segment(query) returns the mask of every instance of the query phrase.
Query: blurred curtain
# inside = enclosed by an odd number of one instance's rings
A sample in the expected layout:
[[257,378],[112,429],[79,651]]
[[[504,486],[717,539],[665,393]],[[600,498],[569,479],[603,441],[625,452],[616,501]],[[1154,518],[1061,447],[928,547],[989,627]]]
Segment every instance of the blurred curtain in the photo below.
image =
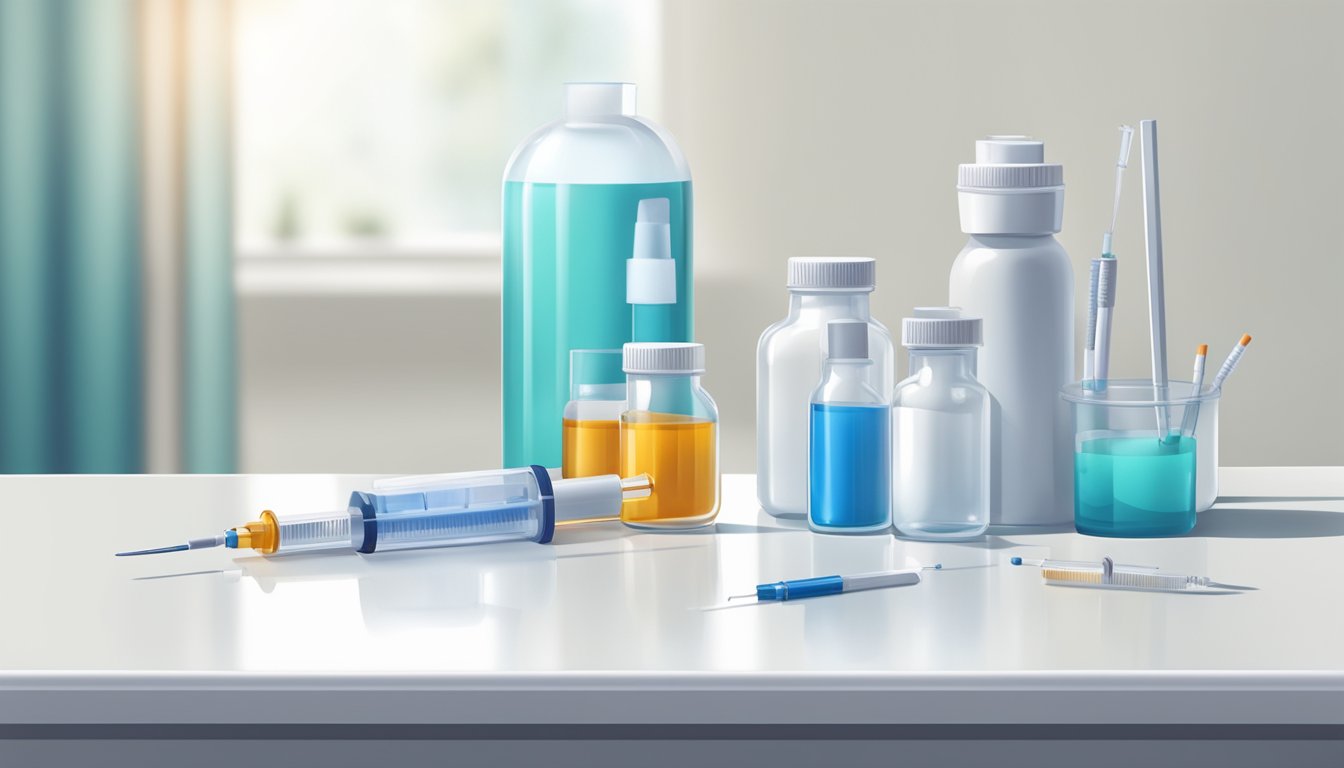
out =
[[236,436],[230,188],[228,2],[218,0],[0,0],[0,472],[233,471],[236,459]]

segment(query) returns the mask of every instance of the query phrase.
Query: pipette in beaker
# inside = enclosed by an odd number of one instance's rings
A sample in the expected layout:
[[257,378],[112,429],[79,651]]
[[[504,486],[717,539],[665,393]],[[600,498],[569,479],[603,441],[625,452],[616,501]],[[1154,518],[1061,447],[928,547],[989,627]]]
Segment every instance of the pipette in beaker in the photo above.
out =
[[1235,369],[1252,339],[1251,334],[1244,334],[1220,368],[1215,377],[1211,386],[1212,389],[1219,389]]
[[1184,592],[1237,591],[1249,588],[1219,583],[1205,577],[1162,572],[1156,567],[1120,564],[1115,564],[1110,557],[1103,558],[1101,562],[1047,560],[1031,560],[1013,556],[1009,561],[1014,566],[1027,565],[1039,566],[1045,583],[1050,585],[1129,590],[1172,592]]
[[1118,263],[1113,252],[1113,235],[1117,220],[1121,195],[1123,174],[1126,169],[1132,146],[1133,128],[1123,124],[1119,129],[1122,135],[1116,170],[1112,218],[1109,227],[1103,235],[1102,252],[1100,257],[1092,261],[1093,277],[1091,282],[1093,298],[1090,307],[1087,345],[1085,349],[1085,370],[1088,356],[1093,358],[1092,377],[1104,389],[1104,382],[1109,376],[1109,357],[1113,311],[1116,296]]
[[[1197,398],[1201,395],[1205,372],[1208,344],[1200,344],[1197,348],[1192,375],[1191,398]],[[1182,420],[1181,435],[1193,437],[1198,419],[1199,403],[1195,401],[1186,405]]]
[[116,553],[120,556],[133,556],[221,546],[237,549],[250,548],[264,555],[302,551],[343,550],[369,553],[400,549],[441,547],[520,540],[549,543],[557,525],[618,519],[624,500],[648,497],[653,485],[647,474],[624,479],[614,475],[552,480],[544,467],[525,468],[396,478],[375,481],[372,492],[354,491],[346,509],[303,513],[262,512],[259,519],[231,529],[221,535],[190,540],[184,545]]

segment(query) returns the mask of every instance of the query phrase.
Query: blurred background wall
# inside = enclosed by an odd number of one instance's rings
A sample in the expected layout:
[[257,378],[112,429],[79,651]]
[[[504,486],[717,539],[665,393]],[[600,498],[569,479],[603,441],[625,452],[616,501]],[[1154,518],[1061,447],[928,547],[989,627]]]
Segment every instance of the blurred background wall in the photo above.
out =
[[[507,0],[144,0],[123,3],[134,24],[136,116],[147,114],[157,71],[209,78],[210,44],[228,50],[226,120],[187,99],[170,108],[179,148],[148,140],[136,167],[149,174],[155,151],[179,163],[166,177],[181,185],[223,167],[230,195],[135,195],[167,250],[139,260],[141,286],[168,285],[142,300],[141,348],[171,352],[124,362],[139,384],[144,438],[124,444],[130,469],[180,470],[413,472],[491,466],[499,461],[498,181],[511,149],[529,130],[559,114],[562,80],[621,79],[639,82],[641,111],[673,131],[692,164],[696,197],[697,334],[709,349],[707,385],[723,411],[725,470],[754,469],[754,348],[759,332],[785,313],[784,266],[789,255],[867,255],[879,259],[875,314],[892,327],[911,306],[945,302],[948,268],[965,239],[956,225],[955,166],[973,159],[973,141],[989,133],[1028,133],[1046,140],[1047,160],[1064,164],[1067,189],[1062,243],[1073,255],[1080,298],[1109,213],[1118,124],[1160,119],[1171,368],[1183,375],[1195,343],[1207,341],[1219,362],[1243,331],[1257,339],[1224,396],[1223,464],[1344,464],[1343,418],[1307,395],[1344,377],[1344,362],[1332,353],[1344,266],[1327,245],[1341,204],[1344,67],[1344,4],[1303,0],[1132,2],[836,2],[813,0]],[[1148,371],[1140,180],[1133,162],[1116,235],[1121,275],[1113,371],[1142,377]],[[198,235],[196,249],[228,248],[232,275],[188,269],[192,213],[227,212],[231,232]],[[171,64],[143,63],[155,11],[169,14]],[[16,264],[13,240],[12,154],[5,154],[4,265]],[[195,340],[184,318],[194,311],[236,330],[236,344],[220,331]],[[7,46],[0,97],[29,81]],[[203,437],[233,461],[188,462],[189,445]],[[185,287],[195,273],[198,289],[229,288],[206,312]],[[7,420],[21,413],[12,366],[3,368]],[[30,338],[7,311],[3,338],[11,347]],[[192,42],[192,13],[224,13]],[[223,367],[190,364],[193,348]],[[25,441],[11,438],[5,456],[23,454]],[[187,146],[205,147],[220,144],[192,161]]]

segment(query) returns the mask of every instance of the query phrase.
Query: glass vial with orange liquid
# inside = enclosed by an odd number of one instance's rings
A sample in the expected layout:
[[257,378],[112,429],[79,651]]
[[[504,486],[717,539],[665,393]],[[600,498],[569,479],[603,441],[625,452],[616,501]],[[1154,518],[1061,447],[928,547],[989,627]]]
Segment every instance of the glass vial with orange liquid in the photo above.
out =
[[562,436],[562,477],[569,478],[617,474],[620,468],[619,427],[621,414],[626,410],[626,381],[622,366],[622,351],[618,349],[602,350],[581,350],[570,352],[570,399],[564,408]]
[[713,523],[719,509],[720,495],[717,406],[699,382],[704,371],[704,345],[693,343],[629,343],[624,346],[623,368],[627,378],[627,409],[620,418],[620,465],[618,474],[645,473],[652,479],[652,495],[623,504],[621,520],[630,526],[648,528],[693,528]]

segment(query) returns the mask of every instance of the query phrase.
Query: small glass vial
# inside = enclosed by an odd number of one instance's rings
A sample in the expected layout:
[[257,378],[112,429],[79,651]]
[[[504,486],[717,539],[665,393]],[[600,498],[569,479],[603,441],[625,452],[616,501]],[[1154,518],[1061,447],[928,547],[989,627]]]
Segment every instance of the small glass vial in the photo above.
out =
[[720,498],[718,450],[718,410],[713,400],[700,384],[705,368],[704,346],[697,343],[625,343],[623,368],[627,378],[627,409],[620,417],[620,474],[624,477],[647,473],[654,487],[649,497],[630,501],[622,507],[622,521],[629,525],[644,528],[691,528],[711,524],[718,513]]
[[891,525],[891,416],[888,401],[871,384],[873,361],[869,357],[869,323],[865,320],[833,320],[827,323],[827,355],[823,364],[821,383],[812,394],[810,407],[808,525],[813,530],[826,533],[858,534],[887,532]]
[[562,477],[570,478],[617,474],[619,470],[619,419],[625,409],[626,384],[622,366],[622,351],[618,349],[604,350],[572,350],[570,354],[570,399],[564,408],[562,439]]
[[982,324],[980,318],[963,318],[958,307],[915,308],[914,317],[903,319],[902,342],[910,351],[910,376],[896,386],[893,396],[894,449],[892,471],[894,525],[901,536],[934,541],[976,538],[986,532],[990,519],[991,400],[988,391],[976,379],[977,348],[982,344]]

